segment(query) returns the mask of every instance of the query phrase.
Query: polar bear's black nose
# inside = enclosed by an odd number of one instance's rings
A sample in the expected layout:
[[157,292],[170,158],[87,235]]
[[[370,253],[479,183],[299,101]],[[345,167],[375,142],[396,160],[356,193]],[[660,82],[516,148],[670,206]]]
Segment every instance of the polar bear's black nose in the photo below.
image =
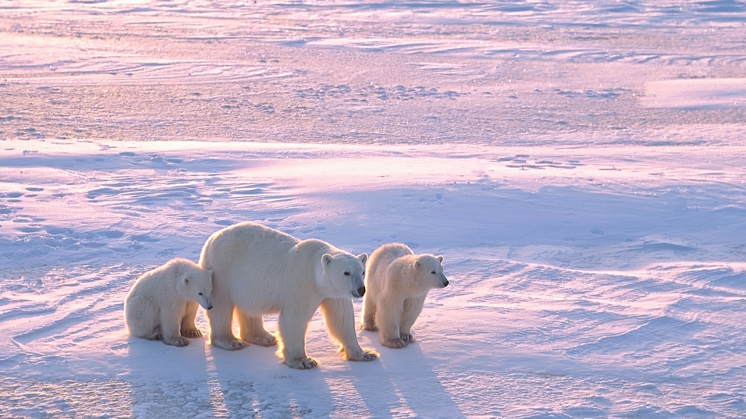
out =
[[443,287],[445,287],[449,285],[449,281],[446,279],[444,279],[443,283]]
[[358,297],[363,297],[365,293],[366,290],[365,287],[361,287],[357,289]]
[[211,304],[207,307],[205,308],[208,310],[209,310],[213,308],[213,307]]

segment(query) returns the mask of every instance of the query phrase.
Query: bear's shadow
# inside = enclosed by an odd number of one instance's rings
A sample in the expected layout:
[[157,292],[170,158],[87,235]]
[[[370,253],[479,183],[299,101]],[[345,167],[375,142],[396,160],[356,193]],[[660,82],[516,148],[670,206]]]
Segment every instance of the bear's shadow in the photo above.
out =
[[[434,365],[435,361],[424,354],[417,343],[403,349],[375,348],[381,356],[378,360],[370,362],[349,362],[331,355],[318,367],[309,371],[294,370],[280,363],[275,353],[275,348],[264,348],[253,345],[239,351],[231,352],[211,347],[207,348],[208,364],[213,362],[219,388],[226,398],[224,405],[231,417],[240,417],[247,414],[247,404],[260,412],[299,417],[304,416],[304,411],[312,416],[329,413],[357,415],[365,413],[364,408],[374,417],[396,416],[395,411],[408,411],[418,417],[439,417],[458,418],[464,416],[438,378]],[[360,399],[353,396],[347,386],[353,386]],[[333,349],[331,344],[326,350]]]
[[180,379],[191,380],[204,378],[207,364],[205,354],[206,338],[189,338],[190,344],[184,347],[177,347],[165,345],[161,340],[149,340],[127,336],[127,355],[124,361],[129,372],[132,376],[144,379]]
[[[243,417],[251,412],[290,417],[314,416],[334,413],[345,414],[364,413],[363,408],[375,417],[398,415],[396,412],[423,417],[443,417],[456,418],[464,416],[436,375],[438,361],[424,354],[418,342],[401,349],[388,349],[370,341],[378,336],[364,332],[357,336],[365,348],[374,346],[380,355],[379,359],[369,362],[350,362],[342,360],[334,353],[335,345],[330,342],[317,346],[314,351],[325,358],[320,366],[310,371],[293,370],[282,364],[275,353],[277,347],[265,348],[253,345],[238,351],[227,351],[210,346],[206,338],[190,339],[190,345],[184,348],[169,347],[160,342],[129,338],[129,352],[126,360],[131,374],[152,384],[132,391],[133,406],[152,400],[152,385],[164,379],[181,381],[200,388],[197,404],[211,408],[215,414],[223,412],[231,417]],[[360,397],[350,397],[350,385]],[[170,406],[178,411],[180,407]]]
[[[323,375],[322,366],[306,371],[292,369],[281,363],[276,353],[277,347],[263,347],[252,345],[234,352],[207,346],[208,368],[214,364],[214,375],[220,396],[216,399],[213,394],[213,401],[222,404],[230,417],[249,417],[253,414],[258,415],[264,414],[273,417],[302,417],[307,414],[317,415],[320,408],[330,411],[334,410],[331,393]],[[215,393],[214,387],[211,391]]]
[[424,354],[417,342],[405,348],[399,349],[391,349],[375,345],[380,357],[377,362],[376,373],[366,374],[356,374],[356,387],[366,405],[374,416],[382,412],[405,411],[409,410],[417,417],[437,417],[458,418],[464,416],[446,389],[441,383],[435,371],[435,361]]

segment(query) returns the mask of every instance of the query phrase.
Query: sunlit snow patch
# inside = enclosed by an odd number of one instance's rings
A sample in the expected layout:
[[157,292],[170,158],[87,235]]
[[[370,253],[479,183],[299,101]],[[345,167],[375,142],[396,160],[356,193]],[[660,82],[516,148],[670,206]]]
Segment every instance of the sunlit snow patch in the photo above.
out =
[[686,79],[668,80],[649,82],[645,84],[646,94],[643,98],[642,102],[646,107],[665,108],[721,108],[746,106],[746,79],[722,78],[724,79]]

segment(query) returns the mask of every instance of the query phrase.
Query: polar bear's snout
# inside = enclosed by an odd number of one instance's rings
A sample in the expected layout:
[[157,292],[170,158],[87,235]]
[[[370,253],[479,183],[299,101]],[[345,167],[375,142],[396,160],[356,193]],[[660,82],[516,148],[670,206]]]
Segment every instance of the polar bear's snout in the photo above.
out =
[[450,282],[449,281],[446,276],[442,273],[438,276],[440,276],[440,282],[437,286],[437,288],[444,288],[449,285]]
[[351,284],[352,291],[350,292],[354,298],[362,298],[366,291],[364,280],[362,274],[353,274],[351,278],[354,278]]
[[209,310],[213,308],[212,301],[211,303],[211,298],[203,295],[204,296],[199,296],[201,297],[199,303],[205,310]]
[[364,295],[366,290],[364,286],[361,286],[351,292],[352,296],[356,298],[360,298]]

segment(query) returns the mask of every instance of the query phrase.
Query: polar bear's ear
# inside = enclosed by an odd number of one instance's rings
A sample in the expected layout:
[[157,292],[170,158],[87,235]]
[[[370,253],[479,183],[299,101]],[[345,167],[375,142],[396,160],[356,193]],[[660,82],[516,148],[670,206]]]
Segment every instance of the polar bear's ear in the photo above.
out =
[[326,266],[330,264],[331,263],[333,259],[332,255],[326,253],[321,257],[322,266]]
[[440,255],[436,257],[441,264],[442,264],[442,263],[444,259],[445,258],[441,255]]
[[179,282],[184,283],[182,284],[187,285],[189,282],[188,274],[183,269],[179,268],[177,271],[176,275]]
[[362,263],[365,267],[366,261],[367,263],[368,256],[366,253],[363,253],[357,256],[357,257]]
[[414,263],[414,267],[415,269],[419,269],[421,265],[419,260],[416,260]]

